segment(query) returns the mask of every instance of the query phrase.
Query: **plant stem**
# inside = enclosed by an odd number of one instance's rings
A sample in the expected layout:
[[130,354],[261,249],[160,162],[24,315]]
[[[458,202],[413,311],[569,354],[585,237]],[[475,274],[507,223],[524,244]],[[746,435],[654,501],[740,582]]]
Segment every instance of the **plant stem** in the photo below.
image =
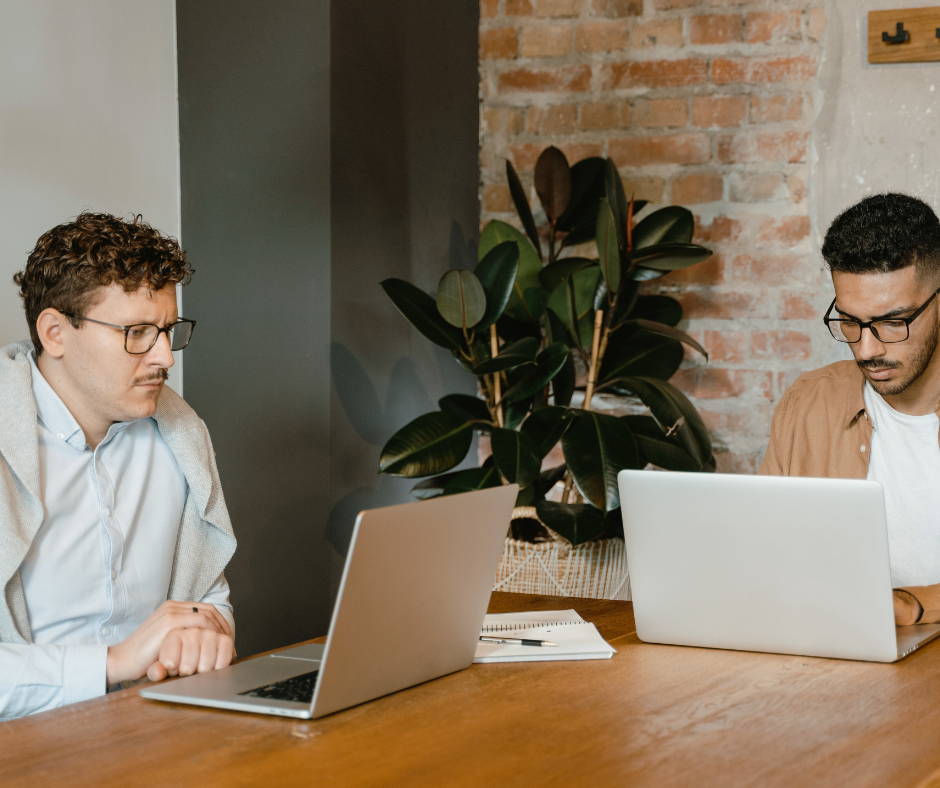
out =
[[582,409],[587,411],[591,410],[591,401],[594,393],[594,389],[599,365],[599,358],[600,340],[604,318],[604,314],[603,310],[598,309],[595,313],[591,358],[584,401]]
[[[494,400],[496,411],[497,423],[500,428],[504,427],[503,408],[501,401],[501,385],[500,372],[493,373],[493,382]],[[493,323],[490,327],[490,345],[491,355],[494,359],[498,354],[498,339],[496,326]]]

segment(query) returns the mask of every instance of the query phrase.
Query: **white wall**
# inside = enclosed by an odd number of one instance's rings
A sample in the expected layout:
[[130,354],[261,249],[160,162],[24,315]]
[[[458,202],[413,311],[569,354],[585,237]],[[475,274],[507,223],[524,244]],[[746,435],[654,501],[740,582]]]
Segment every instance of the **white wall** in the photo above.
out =
[[[0,0],[0,346],[29,335],[13,276],[25,263],[27,255],[43,232],[87,209],[125,216],[138,213],[163,232],[179,238],[178,123],[174,0]],[[171,385],[180,391],[182,378],[179,360],[171,375]]]

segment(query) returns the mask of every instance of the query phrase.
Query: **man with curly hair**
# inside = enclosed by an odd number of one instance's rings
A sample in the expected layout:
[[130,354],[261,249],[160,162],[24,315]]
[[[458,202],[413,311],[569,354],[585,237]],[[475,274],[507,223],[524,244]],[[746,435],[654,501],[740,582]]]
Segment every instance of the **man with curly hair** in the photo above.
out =
[[15,279],[23,299],[31,339],[0,349],[0,593],[0,721],[93,697],[147,678],[155,680],[225,667],[232,660],[234,620],[223,570],[234,552],[235,543],[206,426],[185,402],[165,385],[175,350],[185,348],[196,324],[177,315],[176,286],[188,283],[193,272],[177,242],[140,220],[124,221],[106,214],[86,213],[43,234]]
[[774,413],[770,442],[760,474],[871,479],[881,483],[884,490],[896,623],[940,623],[940,354],[937,349],[940,329],[940,221],[932,209],[922,201],[903,194],[880,194],[864,199],[838,216],[828,230],[821,252],[832,273],[835,296],[824,320],[834,340],[848,344],[855,361],[841,361],[800,376],[784,395]]

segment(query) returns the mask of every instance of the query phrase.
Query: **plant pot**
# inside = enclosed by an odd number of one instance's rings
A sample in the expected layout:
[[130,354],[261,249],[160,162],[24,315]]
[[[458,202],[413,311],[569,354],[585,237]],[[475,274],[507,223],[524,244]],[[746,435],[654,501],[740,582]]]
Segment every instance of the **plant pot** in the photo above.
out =
[[[572,597],[631,600],[624,541],[618,538],[601,538],[574,546],[557,536],[553,542],[532,543],[507,537],[493,590]],[[533,517],[528,513],[521,516]]]

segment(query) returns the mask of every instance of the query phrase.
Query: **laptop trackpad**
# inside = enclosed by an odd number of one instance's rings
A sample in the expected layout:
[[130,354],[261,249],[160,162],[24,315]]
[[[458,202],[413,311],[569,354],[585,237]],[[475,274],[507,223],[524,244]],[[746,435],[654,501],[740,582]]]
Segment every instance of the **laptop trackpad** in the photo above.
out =
[[898,653],[899,658],[904,656],[916,647],[936,637],[940,632],[940,624],[928,624],[924,625],[904,626],[896,626]]
[[276,658],[296,659],[301,660],[318,662],[322,660],[323,653],[325,648],[325,644],[305,644],[280,651],[269,656]]

